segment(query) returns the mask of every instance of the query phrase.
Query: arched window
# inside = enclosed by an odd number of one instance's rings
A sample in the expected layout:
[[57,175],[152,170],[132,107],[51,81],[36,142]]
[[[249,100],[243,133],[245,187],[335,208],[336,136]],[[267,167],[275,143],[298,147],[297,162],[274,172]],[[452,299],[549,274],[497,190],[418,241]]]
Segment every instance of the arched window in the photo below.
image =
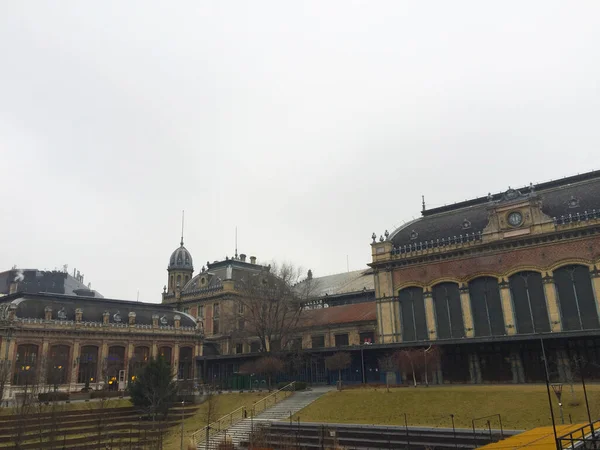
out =
[[181,275],[177,275],[177,286],[181,287]]
[[164,346],[159,348],[159,356],[164,358],[165,360],[168,364],[172,364],[172,351],[171,347]]
[[183,380],[193,379],[193,352],[191,347],[184,347],[179,349],[179,360],[178,375],[178,379]]
[[426,319],[423,296],[423,289],[418,287],[408,287],[400,291],[398,295],[400,306],[401,319],[402,341],[411,341],[424,340],[428,339]]
[[79,362],[78,383],[84,383],[87,385],[97,380],[98,348],[97,346],[83,346],[80,351]]
[[130,362],[129,374],[130,380],[133,380],[134,378],[150,360],[150,351],[149,347],[139,346],[140,347],[135,347],[133,356]]
[[120,370],[124,370],[125,366],[124,359],[125,361],[125,347],[121,346],[110,346],[109,349],[109,353],[106,362],[104,370],[106,374],[103,374],[106,379],[110,389],[118,389],[118,378]]
[[34,384],[37,380],[37,370],[38,350],[38,346],[33,344],[22,344],[17,347],[17,351],[14,375],[13,384],[20,385]]
[[70,347],[66,345],[55,345],[51,347],[48,355],[47,372],[46,376],[47,384],[55,386],[66,384],[69,370],[69,357]]
[[590,274],[588,267],[580,265],[571,265],[562,267],[554,271],[554,281],[558,294],[560,306],[562,325],[563,330],[599,329],[598,314]]
[[550,327],[541,274],[537,272],[526,271],[514,274],[509,278],[509,282],[516,320],[517,333],[527,333],[550,332]]
[[174,277],[172,274],[170,277],[169,291],[174,291]]
[[464,325],[463,321],[459,287],[456,283],[447,282],[436,285],[432,288],[433,299],[436,318],[437,335],[438,339],[458,338],[464,337]]
[[492,277],[480,277],[469,282],[469,293],[474,325],[475,336],[505,335],[505,328],[501,301],[497,279]]

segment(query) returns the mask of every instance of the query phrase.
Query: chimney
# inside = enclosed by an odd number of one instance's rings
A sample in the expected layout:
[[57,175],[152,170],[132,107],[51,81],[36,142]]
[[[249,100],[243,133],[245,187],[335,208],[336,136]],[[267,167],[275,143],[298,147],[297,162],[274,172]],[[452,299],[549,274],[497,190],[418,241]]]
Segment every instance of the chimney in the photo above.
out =
[[52,319],[52,307],[50,306],[46,306],[44,310],[45,314],[45,320],[48,321]]
[[312,270],[309,269],[307,275],[307,279],[310,280],[313,278]]
[[17,292],[18,290],[18,283],[16,282],[12,282],[10,285],[9,290],[9,294],[13,294]]
[[180,327],[181,320],[181,316],[177,314],[174,317],[174,323],[175,329],[179,329]]
[[129,321],[129,325],[131,326],[135,325],[136,313],[132,311],[133,312],[129,312],[128,317]]
[[159,315],[157,314],[153,314],[152,317],[152,327],[154,328],[158,328],[159,326]]
[[254,256],[250,256],[250,263],[252,264],[256,264],[256,257]]
[[239,255],[240,259],[241,262],[245,262],[246,260],[246,256],[245,254],[241,254]]
[[82,317],[83,311],[81,308],[76,308],[75,311],[76,322],[78,322],[78,323],[82,321]]

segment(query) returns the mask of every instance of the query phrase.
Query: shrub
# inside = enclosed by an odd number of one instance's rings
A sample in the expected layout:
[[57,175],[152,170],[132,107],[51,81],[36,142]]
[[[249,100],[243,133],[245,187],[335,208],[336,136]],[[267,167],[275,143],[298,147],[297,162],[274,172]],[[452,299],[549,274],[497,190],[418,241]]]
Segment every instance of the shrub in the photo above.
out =
[[38,394],[38,400],[43,402],[58,401],[65,401],[69,400],[69,393],[65,392],[50,392],[46,393],[42,393]]
[[120,393],[117,391],[99,390],[97,391],[92,391],[90,395],[91,400],[92,399],[99,398],[114,398],[119,397]]
[[[294,389],[296,391],[298,391],[305,390],[307,386],[307,382],[295,382]],[[277,384],[277,389],[279,390],[290,384],[290,382],[281,382]]]

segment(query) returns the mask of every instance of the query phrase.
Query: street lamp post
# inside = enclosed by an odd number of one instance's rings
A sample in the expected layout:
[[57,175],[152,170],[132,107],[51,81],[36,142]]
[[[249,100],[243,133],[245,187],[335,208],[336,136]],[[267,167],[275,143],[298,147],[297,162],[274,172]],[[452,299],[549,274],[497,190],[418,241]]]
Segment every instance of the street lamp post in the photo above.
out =
[[547,391],[552,423],[553,429],[554,439],[557,450],[559,448],[554,414],[552,404],[550,390],[549,373],[545,349],[542,336],[540,340],[542,352],[542,356],[544,361],[545,375]]
[[184,442],[184,404],[185,400],[182,400],[181,405],[182,405],[181,422],[181,435],[180,446],[180,450],[184,450],[184,446],[183,448]]

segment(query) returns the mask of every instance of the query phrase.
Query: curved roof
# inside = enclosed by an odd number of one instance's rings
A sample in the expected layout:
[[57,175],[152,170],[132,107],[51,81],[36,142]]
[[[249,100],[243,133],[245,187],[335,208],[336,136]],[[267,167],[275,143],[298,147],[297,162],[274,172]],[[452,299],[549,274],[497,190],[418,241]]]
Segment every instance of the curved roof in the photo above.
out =
[[171,255],[169,263],[168,270],[189,270],[193,271],[193,264],[192,257],[189,251],[183,246],[183,238],[180,245]]
[[600,209],[600,171],[595,171],[558,180],[518,189],[509,189],[505,192],[447,206],[428,210],[422,212],[422,217],[400,227],[390,234],[389,239],[396,246],[434,240],[462,235],[482,232],[488,223],[488,209],[497,203],[513,201],[535,196],[541,199],[543,212],[550,217],[557,217]]
[[254,264],[236,259],[227,259],[222,261],[211,263],[207,263],[207,267],[203,267],[203,271],[195,276],[183,287],[182,292],[185,294],[192,293],[200,289],[220,287],[223,280],[243,281],[248,278],[251,274],[255,274],[267,270],[267,267],[258,264]]
[[67,296],[52,294],[38,294],[16,293],[0,299],[0,307],[11,303],[16,306],[16,318],[44,319],[46,307],[52,307],[52,319],[74,321],[76,308],[82,308],[82,322],[102,322],[104,312],[108,310],[110,322],[123,323],[128,323],[128,316],[131,311],[136,313],[136,324],[152,325],[152,315],[159,315],[160,325],[174,326],[174,316],[179,314],[181,326],[196,327],[196,320],[190,315],[182,312],[176,311],[165,305],[144,303],[130,301]]

